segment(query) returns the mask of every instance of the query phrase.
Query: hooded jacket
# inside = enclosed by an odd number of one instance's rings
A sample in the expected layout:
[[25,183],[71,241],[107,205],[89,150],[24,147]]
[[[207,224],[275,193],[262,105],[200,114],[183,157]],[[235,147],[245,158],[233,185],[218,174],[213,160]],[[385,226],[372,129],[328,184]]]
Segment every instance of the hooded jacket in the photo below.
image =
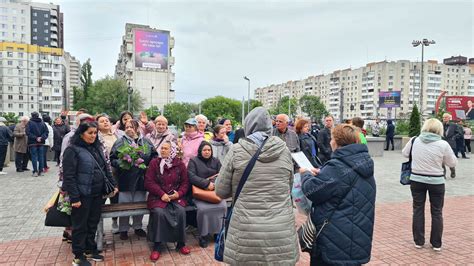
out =
[[[299,249],[297,239],[295,220],[290,193],[293,177],[293,164],[290,152],[285,143],[279,137],[269,136],[263,147],[259,156],[234,206],[225,244],[224,262],[233,265],[295,265],[299,258]],[[224,160],[216,182],[216,194],[223,199],[234,196],[241,177],[248,163],[259,147],[250,138],[241,138],[238,143],[232,146]],[[266,135],[271,135],[271,120],[265,108],[257,107],[248,114],[245,123],[245,132],[247,136],[256,133],[262,133]]]
[[198,150],[198,156],[191,159],[188,165],[188,176],[191,184],[198,187],[202,189],[206,189],[212,181],[206,178],[214,175],[218,173],[221,168],[221,164],[219,160],[214,157],[214,150],[212,147],[212,153],[210,158],[208,159],[203,158],[201,155],[203,147],[210,144],[207,142],[202,142]]
[[201,132],[197,131],[189,135],[185,133],[182,139],[183,158],[182,159],[183,163],[187,166],[189,162],[190,159],[196,156],[197,156],[197,152],[199,147],[201,143],[204,139],[204,134]]
[[[414,140],[412,152],[412,174],[410,177],[411,180],[418,182],[430,184],[445,184],[443,164],[449,167],[455,167],[457,163],[457,160],[449,144],[438,135],[430,132],[423,132]],[[409,158],[410,149],[412,146],[412,140],[410,140],[403,149],[402,153],[405,157]]]
[[213,152],[213,157],[217,159],[221,162],[223,161],[225,157],[233,143],[230,141],[225,142],[223,141],[217,141],[213,139],[210,142]]
[[319,230],[323,223],[332,214],[328,224],[322,230],[313,247],[313,256],[321,256],[324,262],[331,264],[363,264],[370,261],[372,244],[375,210],[376,188],[374,176],[374,164],[368,153],[367,146],[362,144],[351,144],[337,149],[333,152],[332,157],[323,167],[317,176],[313,176],[308,172],[301,175],[303,193],[313,202],[311,216],[312,221]]

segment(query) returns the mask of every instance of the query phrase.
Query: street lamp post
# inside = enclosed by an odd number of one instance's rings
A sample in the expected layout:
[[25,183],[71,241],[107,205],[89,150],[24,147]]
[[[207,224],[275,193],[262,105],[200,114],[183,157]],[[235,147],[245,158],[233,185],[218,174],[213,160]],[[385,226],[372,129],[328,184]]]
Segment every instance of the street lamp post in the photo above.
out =
[[131,105],[131,96],[133,93],[133,89],[130,85],[130,80],[128,83],[127,94],[128,92],[128,107],[127,109],[130,113]]
[[151,94],[150,103],[150,107],[153,113],[153,94],[154,86],[152,86],[151,89]]
[[250,111],[250,79],[246,76],[244,76],[244,79],[248,81],[248,95],[247,110],[247,116]]
[[421,45],[422,49],[421,66],[421,71],[420,80],[421,78],[420,85],[420,112],[423,117],[423,110],[422,106],[423,102],[423,89],[424,77],[423,79],[424,71],[424,46],[428,46],[431,44],[435,44],[435,41],[433,40],[429,41],[429,40],[425,38],[422,40],[413,40],[412,44],[414,48],[420,45]]

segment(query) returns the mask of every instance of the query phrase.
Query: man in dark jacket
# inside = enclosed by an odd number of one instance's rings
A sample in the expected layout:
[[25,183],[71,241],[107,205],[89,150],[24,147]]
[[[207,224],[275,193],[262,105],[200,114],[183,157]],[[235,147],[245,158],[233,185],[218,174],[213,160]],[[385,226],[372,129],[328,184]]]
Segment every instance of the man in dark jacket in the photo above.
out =
[[7,173],[3,171],[4,164],[6,156],[9,143],[10,142],[12,141],[12,136],[13,138],[12,132],[4,123],[8,121],[3,117],[0,117],[0,175],[6,175]]
[[311,169],[315,176],[305,169],[300,169],[302,181],[302,190],[313,204],[311,219],[318,230],[322,230],[313,247],[311,255],[311,265],[360,265],[370,262],[374,224],[376,192],[376,185],[374,177],[374,163],[370,156],[366,145],[358,144],[358,132],[354,127],[347,125],[339,125],[334,129],[339,132],[335,136],[345,136],[331,142],[333,150],[332,157],[318,173],[318,169]]
[[45,141],[48,137],[49,132],[47,127],[41,119],[38,112],[34,112],[30,115],[32,116],[26,127],[26,133],[28,137],[28,144],[30,151],[31,160],[33,165],[33,176],[38,176],[43,175],[44,161],[43,151],[44,147]]
[[[457,128],[457,125],[451,122],[452,117],[450,113],[447,113],[443,114],[443,122],[444,132],[443,139],[448,142],[454,153],[457,154],[456,140],[459,134],[459,132]],[[455,168],[453,167],[454,168],[450,168],[451,174],[451,178],[455,178],[456,174],[455,172]]]
[[325,117],[324,124],[325,122],[325,127],[319,131],[319,134],[317,139],[320,152],[319,151],[318,156],[322,164],[323,164],[331,158],[332,150],[330,145],[331,137],[331,131],[333,127],[334,121],[333,115],[329,115]]
[[387,120],[386,140],[386,146],[385,150],[388,151],[389,149],[389,145],[391,142],[392,148],[391,150],[394,150],[394,143],[395,127],[392,120]]
[[281,114],[277,115],[275,120],[276,124],[275,123],[276,127],[273,130],[272,135],[281,138],[286,144],[288,148],[292,153],[300,151],[300,148],[299,139],[296,133],[292,130],[288,128],[289,120],[289,119],[288,115],[284,114]]

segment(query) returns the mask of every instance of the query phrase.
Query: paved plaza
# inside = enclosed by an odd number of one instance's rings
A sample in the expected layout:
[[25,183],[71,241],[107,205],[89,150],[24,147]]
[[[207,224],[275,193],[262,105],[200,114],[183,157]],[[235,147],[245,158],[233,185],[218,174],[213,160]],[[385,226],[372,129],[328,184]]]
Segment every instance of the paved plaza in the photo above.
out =
[[[474,265],[474,159],[459,159],[456,179],[447,179],[444,213],[444,221],[443,250],[438,253],[432,251],[428,244],[420,250],[414,248],[411,233],[411,199],[409,187],[400,185],[398,181],[401,162],[406,160],[399,151],[384,152],[384,157],[374,157],[377,186],[377,197],[375,229],[371,265],[435,265]],[[70,245],[61,241],[62,229],[45,227],[43,207],[50,197],[56,191],[57,169],[51,161],[51,171],[42,177],[32,177],[30,173],[16,173],[12,163],[5,170],[8,174],[0,177],[0,265],[71,265],[72,255]],[[148,258],[150,250],[146,239],[140,239],[131,233],[128,241],[121,241],[117,235],[110,234],[111,219],[105,221],[106,231],[105,262],[95,265],[155,265]],[[218,264],[213,259],[213,246],[203,249],[199,247],[195,229],[188,233],[187,244],[191,246],[192,255],[184,256],[174,251],[173,245],[169,244],[156,265],[213,265]],[[309,258],[307,253],[302,253],[298,265],[309,265]],[[429,238],[430,223],[429,214],[429,205],[427,204],[426,234]],[[296,218],[298,224],[302,223],[306,218],[298,214]],[[145,224],[149,217],[145,216],[144,220]]]

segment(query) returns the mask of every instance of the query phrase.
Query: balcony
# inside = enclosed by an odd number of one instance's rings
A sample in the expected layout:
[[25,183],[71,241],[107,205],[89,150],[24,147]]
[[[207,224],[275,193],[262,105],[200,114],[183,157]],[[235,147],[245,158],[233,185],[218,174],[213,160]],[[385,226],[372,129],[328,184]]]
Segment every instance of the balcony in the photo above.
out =
[[133,52],[133,48],[131,43],[127,43],[126,48],[127,54],[132,54]]
[[50,30],[52,31],[50,32],[56,32],[57,34],[58,30],[57,26],[51,26]]
[[56,40],[58,40],[58,35],[54,33],[52,34],[51,34],[50,38]]
[[50,45],[54,47],[58,47],[58,42],[54,41],[51,41]]
[[58,24],[58,20],[55,18],[51,18],[50,23],[56,25]]

